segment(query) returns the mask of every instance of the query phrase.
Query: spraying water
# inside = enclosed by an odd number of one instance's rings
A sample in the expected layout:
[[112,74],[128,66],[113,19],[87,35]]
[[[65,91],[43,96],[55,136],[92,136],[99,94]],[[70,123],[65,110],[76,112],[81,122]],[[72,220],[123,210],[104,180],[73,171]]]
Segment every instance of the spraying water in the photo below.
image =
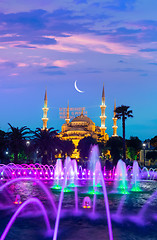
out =
[[28,204],[32,204],[34,203],[38,205],[42,211],[44,217],[45,225],[46,223],[48,233],[52,232],[51,231],[51,229],[48,217],[45,209],[43,205],[39,199],[35,198],[30,198],[24,202],[16,211],[8,223],[2,235],[1,236],[0,240],[4,240],[8,232],[16,219],[19,214]]

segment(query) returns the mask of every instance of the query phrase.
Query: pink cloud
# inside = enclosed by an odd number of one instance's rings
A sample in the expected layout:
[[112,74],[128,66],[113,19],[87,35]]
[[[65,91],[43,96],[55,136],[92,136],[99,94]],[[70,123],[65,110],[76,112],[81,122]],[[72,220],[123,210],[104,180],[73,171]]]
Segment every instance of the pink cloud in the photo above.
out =
[[68,67],[66,66],[74,64],[77,62],[65,60],[57,60],[53,62],[54,67],[55,66],[62,67]]
[[8,76],[16,76],[20,74],[17,73],[13,73]]
[[[99,52],[107,54],[118,54],[125,55],[134,54],[138,52],[137,48],[135,47],[133,47],[125,46],[119,43],[114,43],[112,42],[108,39],[103,36],[96,36],[89,34],[81,34],[79,35],[73,35],[69,37],[64,38],[62,37],[55,37],[55,39],[59,43],[53,46],[52,45],[52,49],[59,51],[61,51],[65,48],[67,52],[69,49],[77,49],[77,52],[80,52],[88,50]],[[54,38],[54,36],[45,36],[48,38]]]
[[40,48],[54,50],[61,52],[72,52],[77,53],[82,51],[79,49],[80,48],[69,46],[67,46],[63,45],[65,44],[59,43],[55,45],[34,45],[35,47]]
[[9,60],[0,59],[0,63],[3,63],[8,61]]
[[24,63],[18,63],[18,67],[25,67],[30,66],[28,64]]

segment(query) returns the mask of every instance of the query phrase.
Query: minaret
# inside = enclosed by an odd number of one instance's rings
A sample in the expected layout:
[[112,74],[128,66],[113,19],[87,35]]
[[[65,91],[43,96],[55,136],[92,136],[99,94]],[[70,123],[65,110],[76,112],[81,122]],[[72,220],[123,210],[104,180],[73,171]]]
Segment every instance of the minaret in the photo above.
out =
[[116,113],[115,114],[116,105],[116,101],[115,99],[114,108],[114,117],[112,118],[113,120],[113,124],[112,129],[113,127],[113,133],[112,137],[114,137],[118,136],[117,133],[117,127],[118,129],[117,122],[117,118],[115,117]]
[[104,84],[103,84],[102,99],[102,104],[100,105],[101,111],[101,117],[100,115],[101,121],[101,128],[100,126],[101,131],[101,135],[103,135],[105,139],[105,133],[105,132],[107,128],[106,126],[105,128],[105,119],[106,121],[105,111],[106,107],[105,102],[105,95],[104,88]]
[[46,86],[44,101],[44,108],[42,108],[43,112],[43,119],[42,117],[43,125],[43,129],[42,127],[43,131],[45,129],[47,129],[47,120],[48,122],[47,114],[47,110],[48,112],[49,108],[47,108],[47,88]]
[[67,124],[68,124],[70,120],[69,115],[69,102],[68,100],[67,112],[67,116],[65,120]]

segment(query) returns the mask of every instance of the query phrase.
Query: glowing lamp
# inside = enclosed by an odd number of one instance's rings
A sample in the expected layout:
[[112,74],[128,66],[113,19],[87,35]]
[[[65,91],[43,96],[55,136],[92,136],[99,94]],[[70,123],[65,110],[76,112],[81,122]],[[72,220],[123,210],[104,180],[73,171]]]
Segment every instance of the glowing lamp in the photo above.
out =
[[19,202],[15,201],[14,204],[21,204],[23,202]]
[[20,197],[20,195],[16,195],[16,198],[14,204],[21,204],[22,203]]
[[83,208],[91,208],[91,199],[87,196],[86,196],[83,201]]

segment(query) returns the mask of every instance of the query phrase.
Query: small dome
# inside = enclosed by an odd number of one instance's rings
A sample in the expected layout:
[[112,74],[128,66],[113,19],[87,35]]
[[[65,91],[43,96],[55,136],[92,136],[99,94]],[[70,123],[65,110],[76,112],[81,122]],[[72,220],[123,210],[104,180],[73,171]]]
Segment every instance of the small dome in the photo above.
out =
[[92,120],[88,117],[87,117],[82,114],[74,118],[71,122],[72,123],[82,122],[86,123],[90,123],[94,124]]

